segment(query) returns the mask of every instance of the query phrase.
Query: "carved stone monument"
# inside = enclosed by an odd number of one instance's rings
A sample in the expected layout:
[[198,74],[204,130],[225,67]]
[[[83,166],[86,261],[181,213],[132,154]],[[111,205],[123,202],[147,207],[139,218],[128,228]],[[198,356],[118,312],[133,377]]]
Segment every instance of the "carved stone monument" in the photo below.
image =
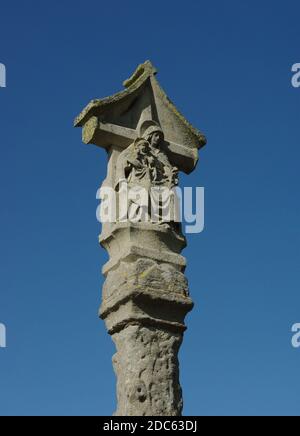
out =
[[[178,183],[178,171],[189,173],[194,169],[198,159],[198,149],[206,144],[205,137],[188,123],[168,98],[155,78],[156,70],[148,60],[138,67],[132,76],[124,82],[125,90],[107,98],[91,101],[75,120],[75,126],[83,128],[83,143],[96,145],[106,149],[108,156],[108,171],[102,186],[114,190],[116,197],[117,211],[110,222],[103,222],[100,243],[109,253],[109,261],[102,267],[105,278],[100,314],[118,350],[112,359],[117,379],[117,396],[118,404],[115,416],[181,416],[183,403],[179,377],[178,353],[185,329],[184,318],[193,306],[184,272],[186,264],[185,258],[180,253],[187,243],[176,218],[178,210],[175,188]],[[147,193],[145,203],[136,200],[134,196],[122,197],[124,185],[127,190],[141,188]],[[159,193],[161,188],[167,188],[170,193],[168,200],[168,218],[162,213],[164,206]],[[158,204],[155,213],[151,213],[153,203]]]

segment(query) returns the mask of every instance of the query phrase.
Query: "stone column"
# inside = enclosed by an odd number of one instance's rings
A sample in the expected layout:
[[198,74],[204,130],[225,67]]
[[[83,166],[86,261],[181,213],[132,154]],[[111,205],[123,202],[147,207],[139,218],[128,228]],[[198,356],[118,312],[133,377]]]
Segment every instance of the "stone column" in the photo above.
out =
[[[193,303],[189,296],[188,285],[184,272],[186,263],[181,251],[187,244],[176,218],[176,194],[169,197],[169,208],[171,212],[167,219],[162,213],[163,206],[160,200],[158,213],[154,220],[148,207],[134,199],[121,196],[124,183],[129,190],[138,187],[149,193],[154,188],[165,188],[174,194],[178,181],[178,171],[191,172],[198,161],[198,149],[205,145],[205,137],[190,125],[170,101],[156,80],[154,66],[148,61],[139,66],[131,78],[124,82],[125,89],[111,97],[92,101],[75,120],[75,126],[83,127],[83,141],[105,148],[108,153],[108,172],[102,186],[113,190],[116,194],[117,213],[115,217],[102,225],[102,232],[99,238],[101,245],[108,251],[109,261],[102,267],[105,278],[100,314],[116,346],[116,354],[112,357],[117,380],[117,394],[118,404],[115,416],[180,416],[182,411],[182,395],[179,379],[178,353],[185,329],[184,318],[193,307]],[[150,193],[147,197],[151,207],[155,199]],[[122,215],[119,210],[126,210],[126,216]],[[133,221],[132,216],[139,217]]]

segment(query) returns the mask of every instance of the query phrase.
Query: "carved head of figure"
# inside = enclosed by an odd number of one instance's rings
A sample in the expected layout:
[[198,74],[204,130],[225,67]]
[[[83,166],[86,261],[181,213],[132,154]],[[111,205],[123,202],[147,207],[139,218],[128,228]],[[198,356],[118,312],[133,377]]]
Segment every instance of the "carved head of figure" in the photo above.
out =
[[158,131],[156,131],[148,135],[147,139],[151,146],[155,148],[159,148],[162,143],[163,139],[163,135],[162,132]]
[[137,139],[134,144],[135,146],[136,153],[139,158],[141,158],[147,155],[148,151],[149,145],[148,141],[142,138],[143,139]]
[[145,121],[142,125],[140,129],[140,133],[141,137],[145,139],[149,142],[151,146],[155,148],[159,148],[161,145],[164,139],[164,135],[162,130],[160,126],[155,121],[149,120],[150,121]]

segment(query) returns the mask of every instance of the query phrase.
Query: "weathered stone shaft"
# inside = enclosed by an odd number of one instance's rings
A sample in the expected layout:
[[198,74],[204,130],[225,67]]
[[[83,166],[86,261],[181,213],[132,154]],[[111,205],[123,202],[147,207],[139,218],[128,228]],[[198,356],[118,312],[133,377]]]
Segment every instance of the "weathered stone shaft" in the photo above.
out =
[[[149,257],[137,257],[133,254],[129,255],[107,273],[103,289],[103,300],[99,315],[105,320],[108,331],[111,335],[117,349],[113,362],[117,380],[117,388],[118,408],[115,415],[124,416],[165,416],[177,416],[181,414],[183,402],[179,380],[179,370],[178,353],[185,328],[183,321],[186,313],[192,308],[193,304],[188,295],[188,286],[187,281],[182,271],[183,266],[160,261],[151,257],[146,248],[143,253]],[[141,228],[139,239],[146,239]],[[170,238],[169,231],[165,230]]]
[[160,328],[140,325],[128,325],[121,331],[112,335],[113,340],[116,345],[117,351],[113,358],[113,363],[117,378],[117,388],[118,408],[115,415],[122,416],[176,416],[181,415],[182,407],[182,395],[179,380],[179,366],[177,354],[182,340],[182,334],[169,332]]

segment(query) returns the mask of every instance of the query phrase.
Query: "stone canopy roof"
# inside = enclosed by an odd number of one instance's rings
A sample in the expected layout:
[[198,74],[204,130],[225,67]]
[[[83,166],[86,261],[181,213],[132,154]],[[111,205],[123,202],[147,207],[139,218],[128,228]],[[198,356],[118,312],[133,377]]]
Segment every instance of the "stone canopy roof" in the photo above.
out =
[[162,89],[155,77],[157,71],[149,60],[138,66],[132,76],[123,83],[125,89],[111,96],[101,99],[93,99],[74,120],[74,127],[83,127],[83,142],[92,143],[107,148],[112,144],[119,145],[124,148],[138,136],[139,127],[142,121],[153,120],[159,124],[164,132],[166,144],[178,167],[188,174],[195,166],[198,159],[198,150],[206,144],[206,138],[200,131],[193,127],[177,109]]

